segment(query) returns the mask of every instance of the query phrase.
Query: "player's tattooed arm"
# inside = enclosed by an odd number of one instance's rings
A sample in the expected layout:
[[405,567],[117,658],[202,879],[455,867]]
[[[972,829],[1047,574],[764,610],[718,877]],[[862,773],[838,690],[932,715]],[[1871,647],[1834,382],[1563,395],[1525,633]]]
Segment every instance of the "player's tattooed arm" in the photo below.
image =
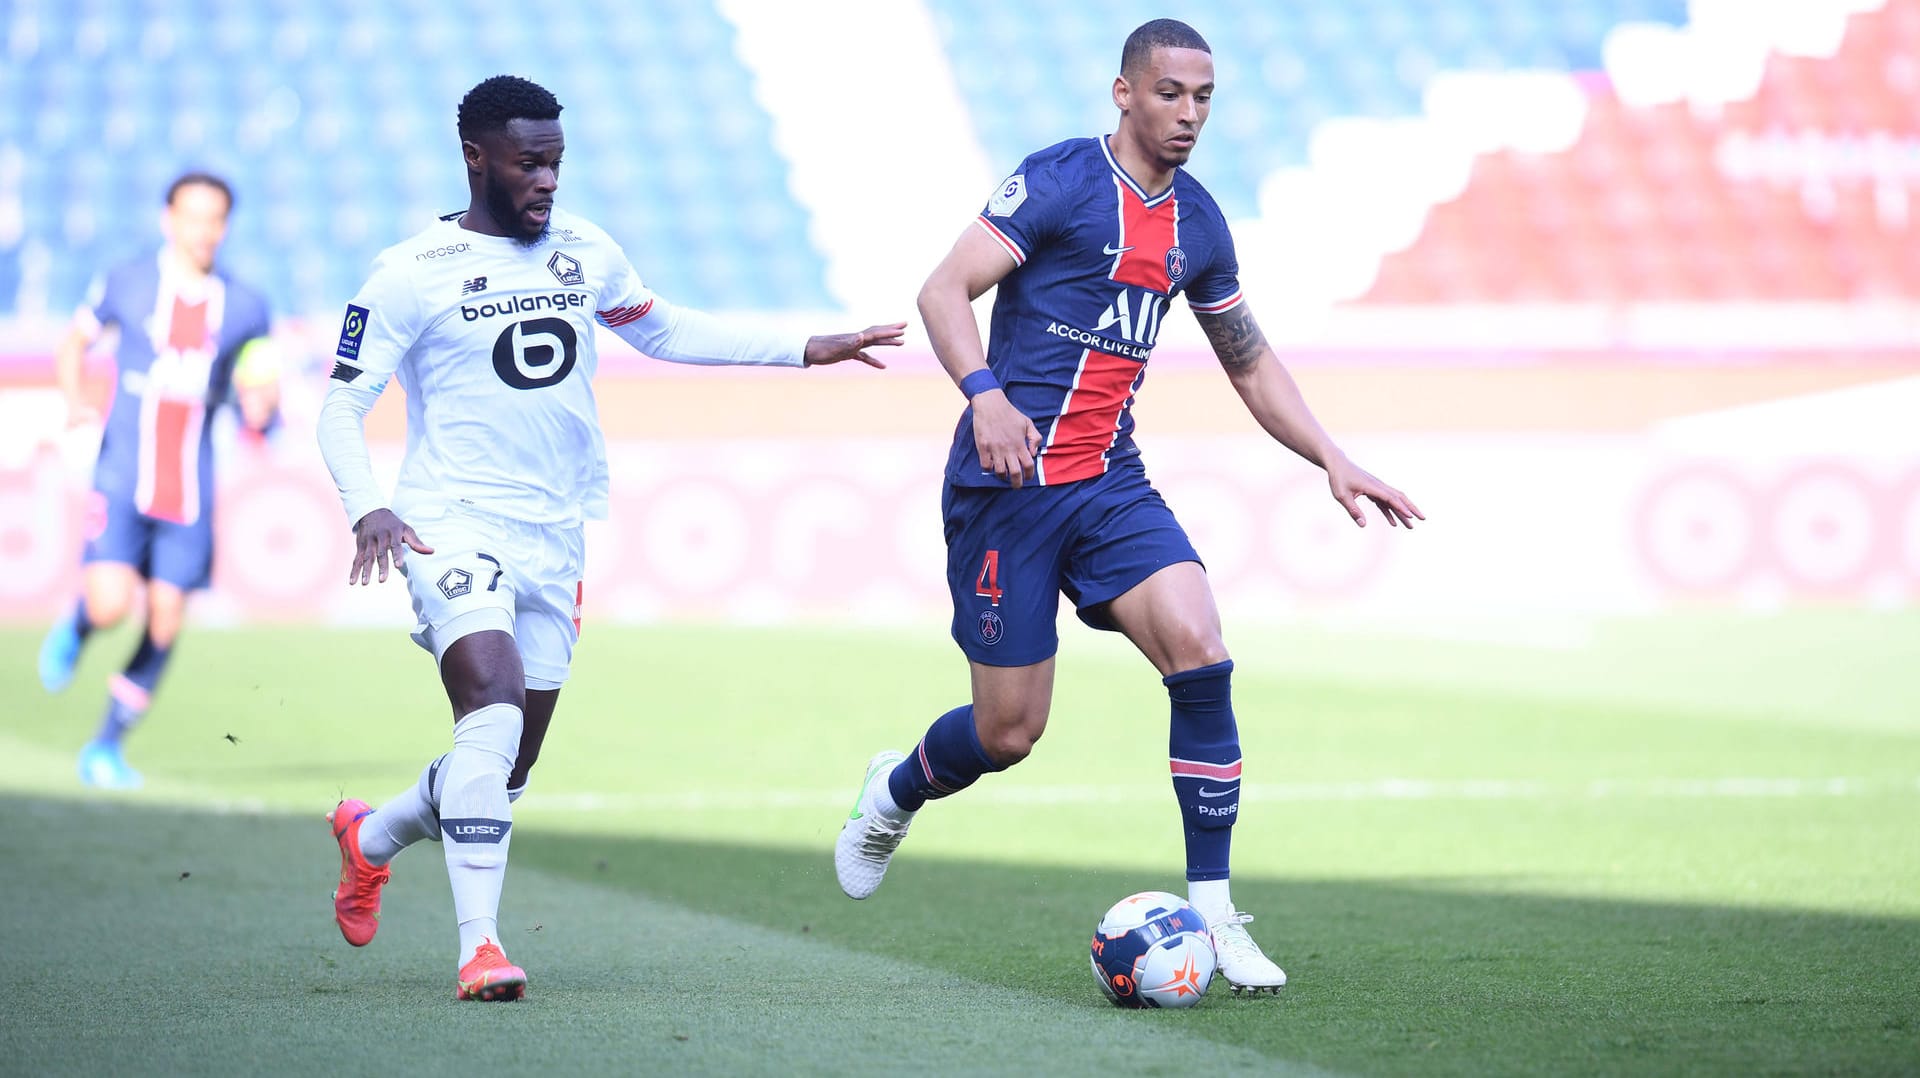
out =
[[1218,315],[1196,315],[1223,368],[1232,376],[1251,369],[1269,346],[1248,304],[1244,302],[1230,310]]

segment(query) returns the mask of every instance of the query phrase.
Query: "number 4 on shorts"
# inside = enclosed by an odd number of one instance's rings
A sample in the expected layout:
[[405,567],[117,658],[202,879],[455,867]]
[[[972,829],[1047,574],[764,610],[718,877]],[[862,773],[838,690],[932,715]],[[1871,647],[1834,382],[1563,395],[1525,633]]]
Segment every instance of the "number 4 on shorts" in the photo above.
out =
[[976,584],[976,595],[989,598],[991,605],[998,606],[1004,593],[998,583],[998,573],[999,553],[997,549],[986,550]]

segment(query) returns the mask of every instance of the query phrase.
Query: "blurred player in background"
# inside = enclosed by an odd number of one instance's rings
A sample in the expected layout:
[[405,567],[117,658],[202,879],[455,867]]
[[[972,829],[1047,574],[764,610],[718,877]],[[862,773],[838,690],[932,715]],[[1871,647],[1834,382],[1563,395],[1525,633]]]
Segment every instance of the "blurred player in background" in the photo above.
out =
[[[374,938],[389,861],[410,843],[442,837],[460,935],[456,998],[493,1001],[522,998],[527,977],[498,946],[497,914],[510,842],[511,804],[524,790],[556,706],[579,632],[584,568],[582,519],[605,516],[609,475],[593,390],[596,325],[608,327],[648,355],[678,362],[802,367],[856,360],[882,367],[866,348],[899,345],[905,324],[803,340],[737,327],[671,304],[647,290],[620,247],[596,226],[553,205],[564,144],[557,100],[525,79],[499,75],[474,86],[458,107],[458,126],[470,186],[470,206],[383,253],[347,312],[319,428],[321,448],[340,490],[357,544],[349,582],[385,581],[390,563],[404,574],[419,624],[414,639],[434,654],[454,715],[453,750],[426,766],[418,783],[376,810],[359,800],[343,800],[329,816],[342,857],[335,918],[346,940],[359,947]],[[363,418],[396,374],[407,388],[408,440],[397,488],[390,503],[374,480],[364,443]]]
[[[1406,497],[1352,463],[1319,425],[1257,325],[1240,289],[1232,240],[1213,198],[1183,169],[1207,116],[1215,78],[1209,45],[1185,23],[1157,19],[1129,36],[1112,92],[1121,119],[1111,137],[1066,141],[1034,154],[1001,186],[923,287],[918,304],[936,353],[969,400],[950,452],[943,503],[955,640],[971,662],[972,702],[936,719],[912,754],[884,751],[873,758],[835,849],[839,884],[854,899],[874,892],[918,808],[1024,760],[1046,727],[1052,695],[1058,598],[1063,591],[1088,625],[1124,633],[1156,667],[1171,698],[1170,765],[1184,824],[1190,900],[1214,930],[1221,974],[1237,989],[1278,990],[1286,976],[1255,944],[1229,894],[1229,837],[1238,812],[1242,760],[1230,698],[1231,663],[1207,577],[1186,534],[1148,480],[1132,435],[1131,406],[1171,297],[1183,292],[1246,408],[1275,440],[1326,471],[1333,497],[1364,527],[1363,498],[1376,504],[1390,525],[1408,525],[1421,514]],[[970,302],[998,284],[988,347],[983,349]]]
[[270,313],[265,298],[215,265],[233,204],[231,187],[218,176],[193,171],[170,184],[161,221],[165,241],[159,252],[127,261],[96,281],[55,354],[58,382],[68,401],[70,426],[99,420],[83,392],[85,353],[104,331],[117,330],[116,377],[97,459],[84,555],[83,593],[72,611],[52,627],[39,651],[39,677],[50,692],[69,685],[84,642],[95,629],[117,625],[144,590],[146,623],[141,641],[122,672],[112,677],[106,717],[79,757],[79,777],[90,785],[119,788],[139,786],[142,777],[123,760],[122,739],[144,717],[181,629],[188,592],[207,586],[213,561],[214,480],[212,415],[221,404],[236,400],[245,428],[262,433],[275,419],[279,397],[278,369],[266,340]]

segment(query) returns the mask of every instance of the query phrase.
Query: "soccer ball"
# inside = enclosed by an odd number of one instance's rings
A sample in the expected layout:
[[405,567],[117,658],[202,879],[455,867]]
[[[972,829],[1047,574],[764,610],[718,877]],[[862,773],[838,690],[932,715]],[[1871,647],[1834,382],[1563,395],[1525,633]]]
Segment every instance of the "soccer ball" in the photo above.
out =
[[1091,940],[1091,970],[1106,996],[1117,1005],[1129,1008],[1184,1008],[1196,1004],[1205,994],[1216,969],[1216,953],[1210,931],[1201,915],[1182,898],[1166,892],[1146,891],[1126,897],[1106,911]]

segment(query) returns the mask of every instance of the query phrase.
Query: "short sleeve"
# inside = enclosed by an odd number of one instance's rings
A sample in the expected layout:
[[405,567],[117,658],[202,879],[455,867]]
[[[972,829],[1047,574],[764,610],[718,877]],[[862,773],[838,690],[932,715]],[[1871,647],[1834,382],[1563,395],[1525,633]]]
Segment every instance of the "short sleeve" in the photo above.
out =
[[374,272],[346,308],[336,348],[332,379],[351,385],[373,387],[376,393],[396,370],[420,332],[419,301],[403,266],[384,258],[376,264]]
[[1193,313],[1213,315],[1225,313],[1243,302],[1244,297],[1238,278],[1238,262],[1233,240],[1225,221],[1216,208],[1209,207],[1214,239],[1208,261],[1184,291]]
[[1030,155],[1015,173],[1006,178],[996,189],[975,222],[998,241],[1017,264],[1023,264],[1032,252],[1055,238],[1061,231],[1069,206],[1060,189],[1060,177],[1053,162]]

